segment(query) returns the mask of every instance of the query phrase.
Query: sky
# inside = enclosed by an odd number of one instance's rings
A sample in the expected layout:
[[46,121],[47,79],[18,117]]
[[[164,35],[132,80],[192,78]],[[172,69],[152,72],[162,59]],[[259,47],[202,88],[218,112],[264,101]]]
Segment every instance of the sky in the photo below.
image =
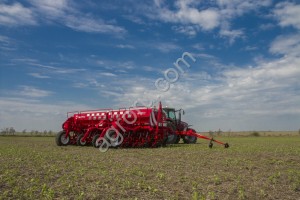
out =
[[[198,132],[220,129],[224,131],[263,130],[299,130],[300,123],[300,1],[244,0],[177,0],[173,1],[155,0],[139,1],[129,0],[125,1],[109,0],[98,1],[94,0],[77,1],[73,0],[0,0],[0,129],[13,126],[17,131],[46,130],[60,131],[69,111],[79,111],[92,109],[130,107],[136,102],[146,105],[160,101],[165,106],[185,109],[183,119],[194,127]],[[182,57],[185,62],[178,62],[182,72],[173,64]],[[170,88],[164,92],[160,88],[169,84]],[[158,79],[162,80],[158,86],[154,84]]]

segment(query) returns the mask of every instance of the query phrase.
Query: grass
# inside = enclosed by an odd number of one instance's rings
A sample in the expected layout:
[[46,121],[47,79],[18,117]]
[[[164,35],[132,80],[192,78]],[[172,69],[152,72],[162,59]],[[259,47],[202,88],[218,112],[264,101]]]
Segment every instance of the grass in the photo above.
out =
[[216,145],[210,150],[207,141],[201,140],[197,144],[191,145],[178,144],[164,148],[150,149],[111,149],[105,153],[101,153],[93,147],[82,147],[74,146],[60,147],[56,146],[53,137],[0,137],[0,199],[196,199],[297,199],[300,195],[300,137],[230,137],[216,138],[230,143],[229,150]]

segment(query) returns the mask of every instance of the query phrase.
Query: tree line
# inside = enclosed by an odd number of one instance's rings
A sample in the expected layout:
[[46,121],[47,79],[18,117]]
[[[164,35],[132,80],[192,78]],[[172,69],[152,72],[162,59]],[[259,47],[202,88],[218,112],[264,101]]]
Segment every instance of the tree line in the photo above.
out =
[[1,129],[0,134],[0,135],[5,136],[5,135],[9,136],[10,134],[10,136],[21,135],[21,136],[23,135],[40,136],[52,136],[56,134],[57,133],[51,130],[46,130],[42,131],[34,130],[28,131],[25,129],[20,132],[18,132],[12,127],[8,127],[6,128]]

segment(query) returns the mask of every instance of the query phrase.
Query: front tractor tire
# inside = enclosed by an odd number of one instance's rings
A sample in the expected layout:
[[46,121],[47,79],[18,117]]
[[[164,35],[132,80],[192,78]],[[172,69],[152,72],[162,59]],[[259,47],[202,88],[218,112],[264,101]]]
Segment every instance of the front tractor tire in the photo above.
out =
[[83,146],[87,145],[87,141],[84,141],[83,143],[82,139],[84,136],[84,134],[80,134],[79,136],[78,134],[77,141],[76,142],[78,146]]
[[61,132],[57,133],[55,141],[56,141],[57,146],[65,146],[69,144],[70,142],[70,137],[68,136],[66,136],[66,132],[64,131],[59,131]]

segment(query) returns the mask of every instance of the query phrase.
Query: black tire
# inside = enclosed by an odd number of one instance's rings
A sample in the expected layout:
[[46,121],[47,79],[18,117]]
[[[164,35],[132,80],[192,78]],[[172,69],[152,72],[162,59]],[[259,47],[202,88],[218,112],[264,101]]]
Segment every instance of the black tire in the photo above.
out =
[[168,122],[167,127],[170,129],[168,130],[172,132],[170,133],[168,133],[167,136],[166,144],[175,144],[179,137],[180,140],[180,136],[176,135],[176,129],[175,125],[171,122]]
[[197,137],[193,136],[184,136],[183,139],[184,143],[187,144],[195,144],[197,141]]
[[65,131],[61,131],[58,133],[57,134],[55,139],[57,146],[65,146],[69,144],[70,143],[70,139],[69,135],[68,137],[65,137],[66,133]]
[[178,136],[176,142],[175,140],[175,144],[178,144],[181,138],[182,137]]
[[100,134],[95,134],[92,139],[92,143],[93,147],[98,148],[100,148],[98,147],[101,145],[97,144],[97,141],[100,136]]
[[172,134],[168,135],[166,143],[169,144],[176,144],[176,142],[178,139],[179,138],[180,140],[180,136],[179,136],[175,134]]
[[84,134],[79,134],[77,138],[77,141],[76,142],[78,146],[86,146],[87,145],[87,141],[83,142],[81,140],[84,136]]
[[[111,129],[108,133],[107,132],[108,136],[105,135],[105,139],[110,143],[111,147],[117,148],[118,147],[121,145],[121,141],[120,136],[123,137],[121,133],[119,132],[117,133],[116,131],[112,130]],[[108,138],[114,138],[118,135],[116,134],[121,134],[118,136],[118,140],[114,141],[112,141]]]

